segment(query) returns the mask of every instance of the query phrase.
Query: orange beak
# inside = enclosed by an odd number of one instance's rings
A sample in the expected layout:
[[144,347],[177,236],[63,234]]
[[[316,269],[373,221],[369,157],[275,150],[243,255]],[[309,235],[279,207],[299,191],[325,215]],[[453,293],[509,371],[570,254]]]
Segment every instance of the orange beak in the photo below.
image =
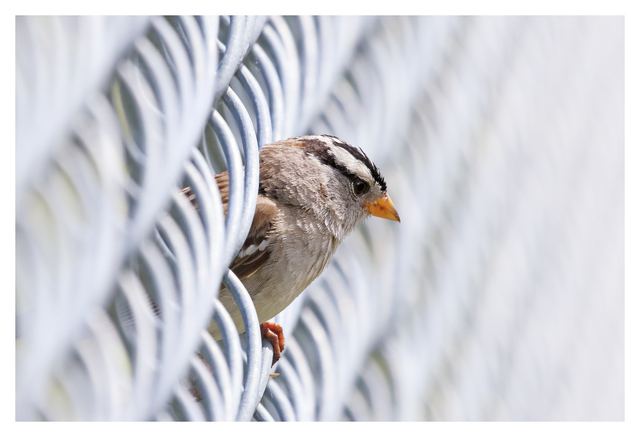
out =
[[395,207],[391,199],[386,192],[374,202],[365,202],[365,206],[370,213],[374,216],[386,219],[395,221],[400,222],[400,219]]

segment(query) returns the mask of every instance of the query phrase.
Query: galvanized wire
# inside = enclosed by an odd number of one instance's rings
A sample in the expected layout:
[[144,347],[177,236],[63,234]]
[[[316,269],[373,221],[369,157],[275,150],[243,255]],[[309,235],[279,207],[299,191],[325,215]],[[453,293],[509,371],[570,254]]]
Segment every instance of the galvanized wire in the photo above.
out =
[[[617,18],[489,17],[275,17],[17,18],[17,209],[16,218],[17,418],[21,420],[539,420],[621,419],[623,411],[622,346],[622,20]],[[271,345],[261,339],[256,312],[245,288],[227,268],[244,241],[252,220],[258,186],[258,151],[266,142],[307,133],[330,133],[364,149],[384,173],[403,224],[368,220],[341,246],[328,270],[275,320],[285,328],[286,351],[273,369]],[[245,320],[246,334],[239,335],[228,313],[216,298],[222,282],[231,290]],[[225,219],[214,175],[228,169],[230,195]],[[213,319],[224,338],[217,343],[205,329]],[[187,185],[196,196],[197,210],[180,189]],[[51,34],[54,50],[49,52],[45,36]]]

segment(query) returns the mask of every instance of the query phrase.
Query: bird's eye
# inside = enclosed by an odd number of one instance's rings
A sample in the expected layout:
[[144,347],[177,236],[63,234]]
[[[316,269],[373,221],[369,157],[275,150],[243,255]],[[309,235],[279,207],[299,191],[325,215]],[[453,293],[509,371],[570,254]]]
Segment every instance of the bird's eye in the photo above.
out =
[[360,179],[358,179],[353,182],[353,191],[357,196],[364,194],[370,190],[369,184],[368,184],[364,181]]

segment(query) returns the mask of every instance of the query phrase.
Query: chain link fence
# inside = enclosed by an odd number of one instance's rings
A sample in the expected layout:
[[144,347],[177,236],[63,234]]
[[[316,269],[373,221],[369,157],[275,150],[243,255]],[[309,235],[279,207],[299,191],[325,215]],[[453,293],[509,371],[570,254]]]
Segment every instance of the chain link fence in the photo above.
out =
[[[624,22],[622,17],[195,17],[16,17],[16,419],[23,420],[620,420],[624,419],[624,285],[623,266]],[[330,133],[364,149],[383,172],[403,223],[368,220],[340,247],[330,267],[275,320],[284,327],[288,347],[273,370],[271,345],[261,339],[256,313],[245,289],[227,267],[244,241],[252,219],[258,185],[258,151],[266,142],[309,133]],[[242,311],[248,333],[239,335],[217,297],[221,282],[228,286]],[[213,175],[227,169],[231,178],[226,220]],[[224,337],[217,343],[205,329],[213,316]],[[180,188],[191,186],[201,205],[196,211]]]

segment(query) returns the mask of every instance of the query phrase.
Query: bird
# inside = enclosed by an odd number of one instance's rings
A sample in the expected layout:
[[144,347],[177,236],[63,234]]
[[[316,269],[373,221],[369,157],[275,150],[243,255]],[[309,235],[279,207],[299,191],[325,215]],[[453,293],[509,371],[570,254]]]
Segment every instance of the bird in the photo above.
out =
[[[272,366],[278,361],[285,345],[281,326],[268,321],[281,312],[313,282],[329,264],[338,247],[363,218],[373,216],[400,222],[400,217],[387,191],[387,185],[379,169],[363,151],[332,135],[323,134],[299,136],[266,144],[259,152],[259,184],[255,213],[246,240],[229,267],[240,280],[250,294],[256,309],[262,334],[273,346]],[[218,299],[229,312],[240,334],[245,330],[240,311],[229,291],[222,285]],[[214,175],[226,215],[229,192],[228,172]],[[212,321],[207,330],[217,341],[223,337],[216,324]],[[187,186],[183,191],[194,202],[193,194]]]

